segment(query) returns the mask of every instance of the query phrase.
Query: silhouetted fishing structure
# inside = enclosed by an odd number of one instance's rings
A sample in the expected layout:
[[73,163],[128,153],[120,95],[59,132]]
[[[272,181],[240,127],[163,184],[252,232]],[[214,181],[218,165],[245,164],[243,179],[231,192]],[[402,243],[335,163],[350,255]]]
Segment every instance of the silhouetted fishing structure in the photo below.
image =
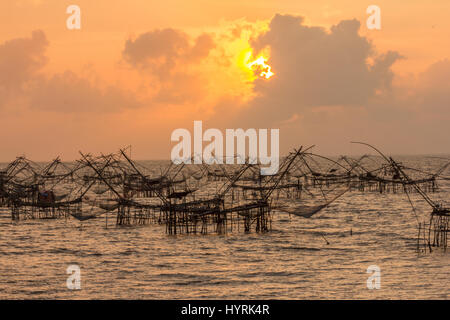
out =
[[[431,199],[428,195],[421,187],[422,180],[414,180],[405,172],[405,168],[391,157],[387,157],[380,151],[376,148],[366,143],[358,142],[352,142],[355,143],[362,144],[368,146],[377,152],[386,160],[395,176],[402,186],[407,196],[417,220],[418,224],[418,237],[417,241],[418,245],[418,250],[420,250],[420,243],[421,243],[428,248],[431,253],[433,247],[440,247],[446,250],[448,244],[447,241],[447,236],[450,230],[450,208],[442,206],[444,205]],[[416,209],[409,195],[410,189],[407,188],[413,188],[426,202],[431,208],[429,223],[424,222],[420,222],[416,213]],[[447,168],[450,164],[448,163],[440,169],[437,174],[431,175],[434,179],[437,176]],[[433,188],[435,182],[433,181]]]
[[[167,234],[222,233],[240,231],[266,232],[271,230],[274,214],[287,214],[303,218],[311,218],[348,193],[375,192],[381,194],[405,194],[413,208],[418,224],[418,241],[428,248],[439,247],[446,249],[449,226],[449,208],[431,199],[430,195],[440,190],[438,180],[450,180],[444,173],[450,161],[435,172],[428,172],[420,168],[413,168],[386,156],[374,147],[365,143],[358,143],[369,146],[381,156],[365,155],[356,159],[346,156],[333,159],[312,153],[312,147],[296,149],[281,159],[278,172],[273,175],[261,175],[262,165],[248,160],[241,164],[225,165],[226,161],[217,161],[213,164],[176,164],[160,165],[158,173],[155,168],[150,169],[135,161],[123,150],[113,154],[94,156],[80,152],[81,158],[73,163],[62,162],[59,157],[47,164],[37,164],[24,157],[19,157],[0,170],[0,206],[9,208],[12,220],[72,218],[82,222],[104,216],[106,227],[113,222],[116,226],[164,225]],[[428,221],[419,221],[411,195],[418,195],[432,208]]]

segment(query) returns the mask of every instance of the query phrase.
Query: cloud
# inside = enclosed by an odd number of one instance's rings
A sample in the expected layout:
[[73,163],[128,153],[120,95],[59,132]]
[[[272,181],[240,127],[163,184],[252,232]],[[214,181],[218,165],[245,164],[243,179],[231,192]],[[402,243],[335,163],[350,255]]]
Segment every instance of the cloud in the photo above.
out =
[[143,105],[133,97],[132,92],[127,92],[115,86],[109,86],[103,89],[93,84],[87,79],[79,76],[71,71],[67,71],[49,76],[42,74],[41,70],[47,63],[45,52],[49,44],[44,32],[39,30],[33,32],[30,38],[18,38],[7,41],[0,45],[0,107],[10,106],[23,105],[30,108],[45,111],[69,113],[100,112],[116,112],[126,108],[136,108]]
[[[270,64],[276,75],[268,81],[258,80],[255,84],[255,92],[259,95],[251,104],[251,111],[266,114],[266,119],[272,121],[283,121],[289,119],[295,114],[303,111],[308,108],[320,106],[360,106],[366,104],[380,92],[390,89],[393,75],[390,68],[401,56],[394,51],[381,54],[377,54],[375,48],[368,39],[359,35],[360,23],[356,20],[344,20],[327,30],[321,27],[303,25],[303,17],[277,14],[271,21],[269,25],[269,30],[255,38],[251,43],[254,50],[258,52],[266,48],[270,50]],[[368,60],[374,60],[371,65]]]
[[18,38],[7,41],[0,45],[0,97],[1,95],[0,106],[4,105],[13,94],[18,94],[24,90],[24,87],[31,78],[36,76],[39,70],[46,64],[47,60],[45,55],[45,51],[48,46],[48,41],[43,31],[34,31],[30,38]]
[[207,57],[209,53],[215,46],[214,42],[211,36],[207,34],[202,34],[193,41],[187,34],[179,30],[169,28],[160,30],[159,29],[142,34],[134,40],[129,39],[125,44],[125,47],[122,53],[124,60],[134,67],[140,69],[149,69],[162,80],[170,79],[171,73],[180,65],[197,63],[202,59]]
[[351,153],[354,147],[347,142],[354,140],[361,140],[373,143],[392,153],[415,152],[432,153],[450,150],[448,122],[450,118],[450,60],[442,60],[433,64],[423,73],[413,77],[404,78],[394,73],[392,66],[404,56],[394,50],[379,52],[369,38],[359,35],[360,23],[356,20],[344,20],[328,29],[321,27],[305,25],[302,17],[287,15],[276,15],[270,22],[268,30],[253,38],[250,44],[255,52],[269,50],[269,62],[275,75],[269,80],[259,79],[254,82],[255,97],[246,103],[233,113],[227,112],[228,108],[222,103],[213,121],[215,126],[222,127],[263,128],[280,128],[281,149],[285,152],[299,144],[315,144],[328,153]]
[[213,38],[209,35],[207,34],[203,34],[196,38],[195,43],[191,48],[189,52],[187,53],[186,58],[188,62],[197,62],[207,57],[212,49],[216,46],[215,45]]
[[142,104],[135,100],[132,95],[114,86],[110,86],[103,90],[93,85],[86,79],[80,77],[69,70],[61,74],[57,74],[46,80],[41,82],[32,90],[30,104],[32,108],[44,111],[50,111],[68,113],[73,113],[98,112],[107,113],[116,112],[125,109],[138,108]]
[[[326,153],[346,153],[351,150],[349,140],[362,140],[378,145],[388,152],[441,152],[450,149],[448,123],[450,119],[450,61],[444,59],[433,64],[423,73],[402,79],[391,68],[402,56],[394,50],[379,52],[369,39],[359,34],[360,24],[357,20],[344,20],[329,28],[305,25],[302,17],[287,15],[277,15],[268,23],[227,22],[224,28],[194,37],[177,29],[160,29],[147,32],[120,44],[122,57],[127,67],[120,70],[108,70],[104,80],[98,74],[87,76],[63,69],[54,74],[43,74],[47,61],[45,53],[49,43],[43,31],[34,31],[30,37],[13,39],[0,44],[0,107],[2,114],[2,131],[5,136],[21,125],[30,129],[22,136],[25,142],[34,131],[49,135],[55,130],[54,140],[62,139],[61,145],[78,143],[82,145],[95,136],[98,147],[110,143],[112,137],[126,144],[137,140],[164,148],[170,128],[191,127],[193,120],[204,120],[208,127],[227,128],[280,128],[282,153],[299,144],[316,144]],[[275,75],[269,80],[261,79],[251,82],[248,76],[250,71],[238,63],[243,52],[248,52],[249,39],[255,55],[262,50],[269,50],[269,62]],[[17,100],[24,106],[19,112],[9,112]],[[115,81],[122,83],[129,89],[117,85],[107,86]],[[11,146],[21,145],[17,136]],[[134,87],[139,97],[134,95]]]
[[135,39],[130,39],[126,41],[122,54],[123,59],[143,76],[150,83],[153,93],[150,99],[152,103],[184,106],[190,103],[203,103],[210,97],[206,94],[209,80],[204,67],[206,60],[216,45],[212,35],[204,33],[195,38],[182,31],[170,28],[158,29],[141,34]]
[[435,114],[436,116],[443,117],[450,119],[450,60],[444,59],[437,62],[428,67],[426,71],[419,75],[417,83],[416,95],[411,98],[415,101],[419,104],[419,109],[430,114]]

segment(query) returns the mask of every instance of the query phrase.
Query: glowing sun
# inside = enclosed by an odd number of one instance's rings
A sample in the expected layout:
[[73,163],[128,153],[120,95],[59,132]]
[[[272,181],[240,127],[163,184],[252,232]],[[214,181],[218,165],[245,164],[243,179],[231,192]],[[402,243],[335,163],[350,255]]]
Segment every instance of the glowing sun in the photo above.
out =
[[262,55],[260,55],[256,58],[252,58],[252,52],[251,50],[247,50],[244,56],[243,63],[246,69],[251,71],[254,76],[259,77],[265,79],[270,79],[274,74],[271,69],[271,66],[267,64],[268,58]]
[[271,66],[270,66],[266,63],[267,59],[262,56],[260,56],[255,60],[251,62],[247,63],[247,67],[254,71],[257,74],[261,77],[267,79],[271,78],[274,74],[271,70]]

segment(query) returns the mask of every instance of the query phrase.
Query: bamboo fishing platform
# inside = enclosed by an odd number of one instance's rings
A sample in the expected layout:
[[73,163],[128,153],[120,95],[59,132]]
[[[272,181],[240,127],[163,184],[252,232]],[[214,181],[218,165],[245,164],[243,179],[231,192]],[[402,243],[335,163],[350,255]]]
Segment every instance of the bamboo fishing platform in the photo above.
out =
[[167,235],[239,232],[271,232],[275,214],[286,212],[285,204],[292,202],[302,204],[308,199],[316,199],[313,205],[294,207],[293,215],[309,219],[345,194],[354,193],[404,194],[415,210],[410,194],[420,195],[432,208],[428,221],[418,222],[418,247],[432,248],[437,247],[446,249],[449,226],[449,207],[432,200],[430,194],[439,193],[439,183],[449,178],[442,173],[450,166],[450,160],[435,172],[426,172],[419,168],[409,167],[386,156],[377,149],[361,142],[380,153],[378,157],[365,155],[357,159],[343,156],[335,160],[312,153],[311,147],[295,149],[281,159],[278,173],[271,176],[260,175],[261,165],[247,161],[243,164],[227,165],[192,165],[171,163],[156,170],[148,168],[135,161],[123,150],[113,154],[96,156],[80,153],[81,159],[71,163],[63,163],[59,157],[46,165],[39,165],[24,157],[19,157],[0,170],[0,206],[9,208],[12,220],[73,218],[82,222],[101,217],[118,227],[123,226],[164,225]]

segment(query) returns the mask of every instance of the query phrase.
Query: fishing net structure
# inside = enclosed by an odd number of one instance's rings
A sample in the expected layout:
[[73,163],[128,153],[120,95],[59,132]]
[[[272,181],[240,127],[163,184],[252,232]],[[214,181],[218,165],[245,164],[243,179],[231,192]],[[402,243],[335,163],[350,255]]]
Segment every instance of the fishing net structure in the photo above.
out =
[[[387,157],[380,151],[367,143],[355,142],[369,147],[376,151],[384,161],[383,170],[393,177],[389,182],[396,182],[392,187],[402,189],[410,204],[415,218],[418,225],[417,248],[418,251],[428,250],[431,252],[433,247],[438,248],[447,249],[450,217],[450,203],[449,199],[443,199],[439,197],[440,193],[436,192],[437,188],[437,184],[442,182],[448,193],[449,188],[448,179],[448,169],[450,165],[449,159],[444,158],[439,169],[435,172],[428,172],[423,170],[415,169],[398,162],[391,157]],[[428,205],[431,209],[430,215],[423,217],[418,211],[417,204],[420,200]]]
[[[439,168],[417,167],[413,164],[396,160],[386,156],[372,146],[365,144],[378,153],[355,158],[347,156],[328,158],[312,152],[313,147],[295,149],[280,160],[278,173],[271,175],[261,175],[262,164],[246,159],[239,164],[224,164],[226,159],[210,164],[193,164],[165,162],[144,163],[132,160],[130,154],[125,149],[113,154],[103,155],[80,154],[80,160],[65,163],[58,158],[49,163],[36,163],[24,157],[20,157],[0,168],[0,206],[8,209],[12,220],[72,218],[82,222],[103,217],[106,225],[126,226],[155,224],[164,226],[167,234],[223,233],[236,231],[251,232],[264,232],[272,230],[273,216],[287,214],[301,219],[313,218],[332,205],[338,205],[340,198],[353,193],[396,194],[404,195],[411,205],[418,225],[418,247],[437,247],[446,248],[449,225],[449,199],[440,199],[441,192],[450,190],[450,159],[440,158]],[[418,201],[424,202],[432,208],[428,216],[419,218],[417,205]]]

